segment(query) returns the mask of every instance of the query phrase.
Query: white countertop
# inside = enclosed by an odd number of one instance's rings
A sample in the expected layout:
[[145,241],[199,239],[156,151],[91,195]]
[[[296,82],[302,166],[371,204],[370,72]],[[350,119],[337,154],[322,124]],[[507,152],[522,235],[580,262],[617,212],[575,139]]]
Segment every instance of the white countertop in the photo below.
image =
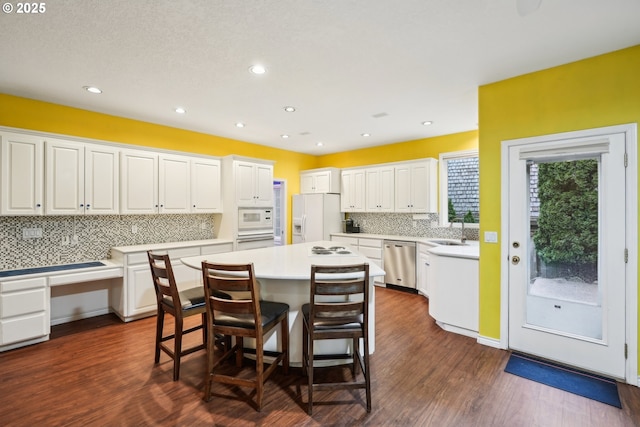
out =
[[179,242],[171,242],[125,246],[112,247],[113,250],[123,253],[145,252],[149,250],[159,251],[160,250],[199,246],[215,245],[222,244],[233,243],[233,240],[227,239],[210,239],[206,240],[187,241]]
[[472,259],[479,259],[479,241],[466,240],[465,245],[440,245],[434,241],[452,241],[457,242],[457,239],[438,238],[430,238],[414,236],[387,235],[364,233],[332,233],[331,235],[356,238],[364,238],[386,240],[405,241],[425,244],[431,246],[429,252],[435,255]]
[[337,256],[317,255],[310,255],[310,248],[314,246],[322,246],[327,247],[336,246],[336,242],[326,241],[298,243],[297,244],[223,253],[181,258],[182,263],[193,268],[200,269],[202,261],[226,263],[253,263],[257,279],[296,280],[309,280],[311,264],[322,265],[347,265],[368,262],[370,270],[370,277],[382,276],[386,273],[374,263],[364,256],[356,252],[352,255]]

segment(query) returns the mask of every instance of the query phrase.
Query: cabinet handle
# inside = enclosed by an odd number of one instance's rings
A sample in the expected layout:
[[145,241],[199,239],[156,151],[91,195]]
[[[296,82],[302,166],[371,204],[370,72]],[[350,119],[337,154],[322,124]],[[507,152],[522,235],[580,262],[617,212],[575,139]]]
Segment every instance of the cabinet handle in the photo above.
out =
[[90,204],[87,204],[86,207],[88,210],[90,208]]
[[35,205],[37,206],[35,207],[40,208],[41,206],[41,204],[39,203]]

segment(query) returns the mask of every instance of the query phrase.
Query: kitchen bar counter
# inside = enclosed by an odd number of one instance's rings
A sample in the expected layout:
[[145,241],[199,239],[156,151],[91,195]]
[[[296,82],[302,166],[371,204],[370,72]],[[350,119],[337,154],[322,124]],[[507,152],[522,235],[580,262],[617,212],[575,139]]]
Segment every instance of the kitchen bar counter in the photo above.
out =
[[343,237],[388,240],[403,241],[425,244],[432,247],[428,250],[436,255],[460,258],[479,259],[479,241],[467,240],[464,245],[443,245],[436,242],[443,241],[460,242],[458,239],[439,238],[430,238],[415,236],[388,235],[365,233],[333,233],[330,235]]
[[[375,277],[384,275],[384,271],[369,259],[357,252],[347,255],[311,255],[312,246],[335,247],[337,242],[325,241],[317,241],[290,245],[180,258],[183,264],[200,270],[202,261],[226,263],[253,263],[256,277],[260,282],[261,298],[265,300],[284,302],[290,305],[289,319],[290,335],[290,360],[293,366],[300,366],[302,359],[302,316],[300,309],[303,304],[309,301],[310,291],[309,285],[311,265],[345,265],[369,262],[370,270],[370,297],[369,306],[370,354],[375,351],[375,293],[373,282]],[[333,354],[346,352],[346,340],[328,340],[316,344],[316,354]],[[266,350],[275,350],[277,346],[275,334],[265,344]]]
[[111,251],[115,250],[124,254],[128,253],[145,252],[149,250],[156,251],[160,251],[172,248],[170,249],[184,248],[198,246],[217,245],[229,243],[233,243],[233,240],[227,239],[210,239],[206,240],[187,241],[179,242],[170,242],[149,244],[145,244],[113,247]]

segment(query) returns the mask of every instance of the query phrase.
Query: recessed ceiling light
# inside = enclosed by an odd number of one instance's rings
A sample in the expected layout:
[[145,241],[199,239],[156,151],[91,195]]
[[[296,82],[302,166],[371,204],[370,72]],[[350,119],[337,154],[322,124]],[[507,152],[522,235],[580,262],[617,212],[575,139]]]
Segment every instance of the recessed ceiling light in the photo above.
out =
[[284,109],[286,112],[294,112],[296,111],[295,107],[291,106],[285,106]]
[[91,93],[98,94],[102,93],[102,90],[96,87],[92,86],[82,86],[84,87],[82,88]]
[[237,122],[235,125],[236,127],[241,128],[245,127],[245,124],[241,122]]
[[256,64],[256,65],[251,66],[249,69],[251,73],[259,75],[266,73],[266,69],[264,66]]
[[324,145],[322,142],[318,142],[317,141],[316,146],[321,147]]
[[289,135],[285,134],[283,134],[282,133],[281,138],[285,139],[289,138]]
[[434,123],[431,121],[424,121],[423,120],[422,125],[427,126],[431,125]]
[[368,137],[371,135],[368,133],[362,133],[361,136],[364,137]]
[[185,114],[187,110],[182,107],[177,107],[176,109],[175,107],[175,112],[179,114]]

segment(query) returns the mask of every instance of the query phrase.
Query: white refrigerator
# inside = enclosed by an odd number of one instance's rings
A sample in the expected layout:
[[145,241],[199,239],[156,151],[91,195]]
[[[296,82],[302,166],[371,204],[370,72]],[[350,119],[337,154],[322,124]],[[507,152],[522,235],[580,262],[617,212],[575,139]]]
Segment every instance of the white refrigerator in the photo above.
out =
[[343,215],[340,210],[340,194],[299,194],[291,196],[293,200],[292,207],[293,216],[292,219],[292,243],[296,243],[309,242],[323,240],[330,240],[330,234],[335,233],[342,232],[342,225]]

